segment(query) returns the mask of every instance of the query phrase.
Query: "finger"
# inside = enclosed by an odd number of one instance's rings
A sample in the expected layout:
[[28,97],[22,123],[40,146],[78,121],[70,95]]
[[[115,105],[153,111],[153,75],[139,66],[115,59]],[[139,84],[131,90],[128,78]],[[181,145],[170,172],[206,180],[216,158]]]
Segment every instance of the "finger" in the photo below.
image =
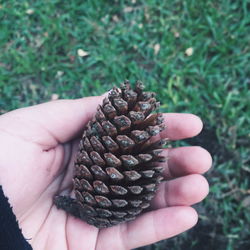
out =
[[104,97],[102,96],[97,96],[95,97],[89,97],[73,100],[61,100],[49,102],[42,104],[13,111],[6,114],[1,117],[1,122],[0,127],[4,127],[13,131],[19,135],[42,145],[55,146],[58,142],[63,143],[73,138],[80,132],[96,111],[97,106],[101,103]]
[[203,125],[201,120],[198,116],[191,114],[168,113],[165,113],[164,115],[163,113],[164,121],[165,125],[166,123],[166,129],[162,131],[161,135],[160,133],[161,138],[168,138],[172,140],[177,140],[192,137],[200,133],[201,130]]
[[152,201],[152,208],[155,209],[167,207],[172,206],[189,206],[199,202],[204,199],[207,195],[209,191],[209,186],[207,181],[202,175],[194,174],[183,177],[178,178],[174,180],[168,181],[161,183],[158,190],[156,195]]
[[[96,111],[97,106],[103,100],[104,96],[99,96],[97,97],[90,97],[74,100],[59,100],[13,111],[6,114],[1,117],[1,122],[0,127],[2,127],[6,130],[11,130],[10,132],[18,133],[18,135],[32,141],[43,145],[54,146],[59,142],[62,143],[72,139],[84,126],[91,118]],[[161,133],[161,137],[167,137],[174,140],[191,137],[199,133],[202,128],[202,122],[197,116],[190,114],[180,114],[171,113],[163,115],[168,128]]]
[[163,150],[162,155],[168,159],[167,163],[162,163],[164,170],[163,174],[166,179],[170,179],[190,174],[202,174],[209,170],[212,164],[212,158],[209,152],[203,148],[198,146],[192,146],[188,147],[182,147],[166,149]]
[[170,208],[166,208],[146,213],[142,215],[135,220],[128,223],[122,224],[119,226],[106,229],[101,231],[97,245],[96,249],[117,249],[118,245],[120,250],[124,249],[131,249],[154,243],[158,241],[172,237],[185,231],[194,226],[197,222],[198,217],[196,212],[193,208],[189,207],[172,207]]

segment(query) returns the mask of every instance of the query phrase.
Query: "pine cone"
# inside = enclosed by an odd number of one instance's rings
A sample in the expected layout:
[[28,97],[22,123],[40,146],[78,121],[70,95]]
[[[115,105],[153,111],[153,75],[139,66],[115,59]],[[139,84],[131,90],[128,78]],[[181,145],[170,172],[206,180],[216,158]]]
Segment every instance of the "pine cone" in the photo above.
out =
[[63,209],[86,222],[99,228],[108,227],[126,221],[132,220],[150,205],[150,201],[154,196],[157,188],[162,179],[161,173],[163,168],[158,165],[165,160],[160,154],[166,141],[160,140],[152,143],[151,137],[156,135],[164,129],[162,114],[157,113],[151,114],[159,105],[155,98],[155,94],[150,92],[143,92],[143,84],[138,81],[135,88],[131,89],[129,82],[125,81],[121,86],[120,90],[114,87],[109,94],[108,98],[104,99],[103,104],[99,106],[94,118],[89,122],[80,142],[79,149],[75,162],[75,170],[73,181],[75,199],[64,196],[56,196],[54,201],[57,207]]

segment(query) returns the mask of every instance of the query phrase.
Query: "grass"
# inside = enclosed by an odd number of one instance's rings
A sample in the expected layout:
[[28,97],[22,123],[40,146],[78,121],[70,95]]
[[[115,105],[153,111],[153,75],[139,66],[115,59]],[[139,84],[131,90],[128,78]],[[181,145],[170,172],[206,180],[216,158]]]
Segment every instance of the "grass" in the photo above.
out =
[[[179,145],[198,144],[208,148],[214,159],[213,170],[206,175],[211,185],[210,196],[201,204],[196,206],[200,214],[199,223],[194,229],[175,238],[146,247],[144,249],[215,249],[250,249],[250,197],[250,170],[249,166],[250,130],[250,51],[249,47],[250,35],[249,29],[250,19],[249,11],[250,5],[249,0],[207,0],[203,1],[183,0],[163,1],[159,0],[109,1],[97,0],[75,1],[43,0],[9,0],[0,2],[0,112],[4,113],[13,109],[50,100],[53,94],[57,94],[60,98],[75,98],[84,96],[101,94],[114,85],[128,78],[132,81],[139,79],[145,83],[148,90],[156,91],[162,104],[162,110],[168,112],[191,112],[201,116],[205,124],[204,132],[196,138],[179,143]],[[89,56],[79,57],[79,49],[86,51]]]

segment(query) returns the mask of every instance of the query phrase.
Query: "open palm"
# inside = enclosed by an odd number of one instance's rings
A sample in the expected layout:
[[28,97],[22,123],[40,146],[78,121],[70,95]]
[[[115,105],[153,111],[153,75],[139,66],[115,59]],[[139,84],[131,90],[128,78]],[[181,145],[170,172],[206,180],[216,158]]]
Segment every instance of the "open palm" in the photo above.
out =
[[[73,162],[81,133],[88,120],[92,117],[98,104],[102,102],[103,96],[71,100],[61,100],[38,105],[13,111],[0,116],[0,182],[7,197],[8,197],[23,233],[34,249],[62,250],[66,249],[75,250],[92,250],[96,249],[107,250],[119,250],[135,248],[174,236],[194,226],[197,221],[197,212],[190,206],[202,200],[208,194],[208,185],[206,179],[200,175],[209,169],[211,165],[211,157],[207,151],[199,147],[184,147],[164,150],[164,154],[169,157],[168,164],[165,164],[165,180],[160,186],[158,192],[152,203],[151,210],[140,216],[136,220],[109,228],[100,230],[57,209],[53,204],[53,195],[60,193],[68,194],[71,190],[71,181],[73,173]],[[176,140],[194,136],[202,130],[202,124],[199,118],[190,114],[176,114],[170,113],[164,115],[167,127],[161,136]]]

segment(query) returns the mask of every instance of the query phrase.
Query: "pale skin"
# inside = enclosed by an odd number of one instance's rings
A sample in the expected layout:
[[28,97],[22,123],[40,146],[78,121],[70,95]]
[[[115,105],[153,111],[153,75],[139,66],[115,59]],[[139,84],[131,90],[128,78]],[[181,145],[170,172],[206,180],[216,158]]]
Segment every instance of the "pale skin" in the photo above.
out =
[[[165,180],[160,186],[156,196],[152,202],[151,211],[139,216],[136,220],[109,228],[100,230],[57,209],[53,204],[53,195],[58,194],[66,194],[70,192],[75,152],[76,152],[80,136],[86,123],[94,114],[98,104],[102,102],[103,96],[70,100],[60,100],[16,110],[0,116],[0,182],[18,220],[23,233],[35,250],[114,250],[126,250],[150,244],[179,234],[193,227],[197,222],[198,216],[192,205],[202,200],[207,196],[209,188],[206,179],[202,176],[211,166],[212,160],[210,154],[204,149],[197,146],[165,149],[163,153],[168,156],[169,160],[164,166],[164,174]],[[169,113],[164,115],[167,128],[161,133],[161,137],[176,140],[193,137],[201,132],[202,124],[200,118],[191,114],[183,114]]]

